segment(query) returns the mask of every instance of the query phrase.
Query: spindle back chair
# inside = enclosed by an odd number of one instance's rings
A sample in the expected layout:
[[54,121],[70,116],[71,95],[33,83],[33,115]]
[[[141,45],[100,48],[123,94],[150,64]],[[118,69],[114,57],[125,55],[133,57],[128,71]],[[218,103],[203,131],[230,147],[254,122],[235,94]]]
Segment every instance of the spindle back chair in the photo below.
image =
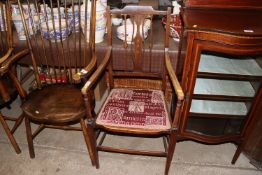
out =
[[[180,114],[180,110],[184,96],[183,92],[176,77],[171,60],[168,54],[169,40],[169,27],[162,34],[158,24],[158,29],[154,30],[153,25],[158,22],[158,16],[167,18],[167,26],[170,26],[170,8],[166,11],[157,11],[149,6],[127,6],[120,10],[111,10],[107,8],[108,51],[106,56],[82,89],[83,94],[88,107],[88,122],[87,126],[88,130],[97,129],[102,132],[97,133],[104,133],[102,137],[95,135],[90,135],[92,143],[96,143],[96,137],[101,138],[96,146],[96,150],[92,154],[96,156],[96,164],[99,166],[97,150],[104,151],[133,154],[167,157],[166,163],[165,174],[168,174],[174,151],[176,142],[176,132],[178,128],[178,122]],[[121,149],[101,145],[108,133],[125,136],[154,137],[163,137],[165,147],[165,151],[153,151],[143,150]],[[97,115],[92,112],[92,93],[96,84],[102,76],[106,76],[109,94]],[[174,115],[169,109],[171,102],[168,98],[168,87],[176,96],[177,101]],[[119,27],[115,30],[111,25],[111,17],[117,15],[123,19],[123,25]],[[162,54],[158,58],[153,57],[153,48],[162,46]],[[154,35],[163,34],[163,39],[159,45],[154,45]],[[115,61],[113,55],[116,54],[122,54],[122,60]],[[112,41],[122,42],[120,49]],[[153,64],[159,64],[162,69],[156,70]],[[117,37],[123,41],[117,40],[113,37]],[[119,64],[124,67],[119,68]]]
[[[75,5],[73,0],[69,8],[66,0],[56,0],[57,7],[55,7],[52,0],[34,0],[32,4],[27,0],[25,4],[18,0],[18,4],[29,50],[32,60],[32,66],[36,81],[34,90],[30,92],[26,99],[21,106],[25,117],[26,128],[30,157],[34,159],[35,155],[33,144],[33,139],[45,128],[51,128],[69,130],[82,131],[87,145],[88,150],[90,150],[90,144],[87,135],[88,135],[85,124],[86,110],[80,89],[81,85],[77,84],[73,79],[74,76],[83,78],[84,83],[87,77],[94,69],[96,65],[95,59],[90,59],[94,56],[94,44],[95,14],[95,10],[89,10],[96,8],[96,1],[92,0],[92,3],[87,3],[88,1],[84,0],[85,4],[80,0]],[[40,125],[32,135],[30,122],[32,122]],[[84,26],[80,25],[80,20],[84,20]],[[80,127],[70,125],[80,123]],[[90,153],[92,163],[94,166],[94,161]]]
[[[11,25],[11,21],[10,4],[8,0],[4,2],[0,2],[0,60],[0,107],[1,109],[5,107],[10,108],[10,104],[15,100],[18,94],[19,94],[21,98],[25,98],[25,92],[19,82],[16,76],[16,61],[25,55],[29,53],[28,49],[22,50],[14,54],[13,38]],[[13,135],[16,130],[23,120],[23,116],[16,117],[4,116],[0,111],[0,121],[8,137],[17,154],[19,154],[21,151]],[[6,121],[7,120],[15,122],[11,130]]]

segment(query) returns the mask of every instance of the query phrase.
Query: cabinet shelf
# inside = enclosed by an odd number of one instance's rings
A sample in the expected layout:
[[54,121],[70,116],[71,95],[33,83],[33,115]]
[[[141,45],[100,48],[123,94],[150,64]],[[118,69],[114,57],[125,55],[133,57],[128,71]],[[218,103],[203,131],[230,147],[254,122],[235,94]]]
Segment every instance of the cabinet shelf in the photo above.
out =
[[237,96],[233,96],[217,95],[212,95],[198,94],[194,94],[193,97],[193,99],[202,100],[209,100],[224,101],[240,102],[251,102],[253,101],[253,97],[247,97]]
[[246,118],[246,115],[236,115],[220,114],[214,114],[198,113],[190,112],[189,115],[191,117],[207,118],[216,118],[225,119],[229,119],[242,120]]
[[221,116],[227,117],[231,116],[234,117],[238,116],[239,118],[243,117],[247,115],[248,111],[246,104],[247,103],[241,102],[234,102],[222,101],[202,100],[194,100],[193,98],[191,106],[190,111],[191,114],[196,116],[197,115],[208,116],[214,114],[213,116],[215,117],[216,116],[219,118],[223,117]]
[[231,74],[221,73],[204,72],[198,72],[197,75],[197,77],[202,78],[212,78],[217,79],[234,80],[241,80],[245,81],[249,80],[256,81],[262,81],[262,76],[248,75]]
[[201,54],[201,56],[198,70],[197,77],[206,78],[214,78],[225,79],[246,80],[262,80],[262,70],[261,68],[254,59],[250,57],[248,58],[231,58],[219,56],[203,54]]
[[252,101],[254,96],[255,96],[255,91],[253,87],[249,81],[239,81],[225,80],[209,79],[201,78],[197,78],[196,81],[194,90],[193,99],[204,99],[208,100],[229,101],[241,101],[243,102],[248,101]]

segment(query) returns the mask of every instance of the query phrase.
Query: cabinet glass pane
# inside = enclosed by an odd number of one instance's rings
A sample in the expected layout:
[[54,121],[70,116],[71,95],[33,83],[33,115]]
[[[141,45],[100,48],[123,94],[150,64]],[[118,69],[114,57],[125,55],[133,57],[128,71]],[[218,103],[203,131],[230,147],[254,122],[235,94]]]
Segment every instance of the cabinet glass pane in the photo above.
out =
[[201,54],[200,60],[199,67],[198,71],[201,72],[223,73],[233,74],[246,75],[251,75],[262,76],[262,70],[261,68],[256,61],[256,60],[250,57],[244,58],[240,58],[226,57],[213,55],[205,54]]

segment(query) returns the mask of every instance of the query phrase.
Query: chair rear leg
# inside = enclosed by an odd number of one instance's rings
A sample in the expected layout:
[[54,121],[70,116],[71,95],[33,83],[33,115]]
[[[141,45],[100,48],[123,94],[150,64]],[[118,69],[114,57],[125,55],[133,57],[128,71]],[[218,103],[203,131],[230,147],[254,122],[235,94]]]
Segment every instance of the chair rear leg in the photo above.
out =
[[27,138],[28,146],[29,150],[30,158],[35,158],[35,155],[33,141],[32,132],[29,118],[26,116],[25,117],[25,123]]
[[172,161],[175,148],[176,144],[176,135],[173,131],[170,135],[169,143],[168,148],[167,157],[165,171],[165,175],[168,175],[170,167]]
[[11,143],[17,154],[21,153],[21,151],[16,141],[9,128],[5,120],[4,119],[2,114],[0,112],[0,121],[3,126],[4,129]]

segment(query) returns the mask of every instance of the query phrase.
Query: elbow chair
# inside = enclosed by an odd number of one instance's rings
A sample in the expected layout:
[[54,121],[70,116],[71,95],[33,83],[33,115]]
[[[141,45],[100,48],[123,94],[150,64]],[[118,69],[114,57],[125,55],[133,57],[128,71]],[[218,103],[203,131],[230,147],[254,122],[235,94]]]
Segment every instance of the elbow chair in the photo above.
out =
[[[155,60],[152,56],[152,51],[154,47],[154,32],[152,27],[158,17],[167,16],[167,26],[170,25],[170,8],[166,11],[157,11],[149,6],[127,6],[120,10],[111,10],[107,7],[107,23],[108,49],[104,58],[85,84],[82,90],[86,106],[88,120],[87,127],[89,140],[92,145],[91,149],[95,162],[96,167],[99,168],[98,151],[103,151],[166,157],[165,174],[168,174],[176,143],[176,133],[178,129],[179,118],[184,95],[179,83],[172,65],[173,65],[168,53],[169,41],[169,28],[167,27],[163,35],[164,42],[162,43],[163,55]],[[107,134],[114,134],[126,137],[130,136],[149,137],[164,137],[165,151],[159,151],[137,150],[109,147],[102,144]],[[93,111],[93,92],[94,88],[102,76],[106,77],[109,92],[104,103],[96,115]],[[122,41],[123,57],[125,69],[118,69],[114,67],[114,63],[113,54],[117,54],[114,49],[119,49],[111,42],[114,41],[113,37],[119,37]],[[111,27],[111,15],[119,15],[123,19],[122,32],[124,33],[115,32],[114,27]],[[161,65],[161,70],[153,70],[153,61]],[[102,132],[101,141],[97,139]],[[169,109],[175,105],[174,111]],[[171,94],[176,94],[171,99]]]
[[[40,1],[36,0],[32,1],[37,12],[30,11],[26,13],[23,7],[27,4],[29,10],[29,0],[23,5],[21,0],[18,0],[18,4],[24,29],[26,36],[27,45],[30,52],[35,79],[35,88],[26,97],[21,106],[25,120],[26,131],[30,157],[34,159],[35,155],[33,140],[43,129],[48,128],[67,130],[82,131],[91,159],[92,164],[95,165],[95,160],[93,160],[90,144],[89,137],[90,132],[87,132],[85,121],[87,115],[87,111],[81,91],[81,82],[75,82],[73,77],[81,77],[84,84],[89,75],[96,66],[96,61],[91,57],[95,57],[94,50],[94,17],[89,21],[80,15],[80,9],[81,1],[76,2],[78,6],[73,4],[71,8],[73,12],[70,17],[66,4],[66,0],[64,2],[65,13],[63,14],[62,10],[58,10],[58,14],[55,14],[53,10],[54,5],[52,0],[48,1],[44,0]],[[31,127],[31,123],[37,123],[38,127],[33,133]],[[81,26],[75,22],[77,18],[79,21],[84,20],[85,27]],[[89,3],[85,3],[84,13],[86,17]],[[57,0],[57,9],[61,9],[61,1]],[[28,25],[27,19],[33,19],[32,25]],[[90,38],[86,27],[90,25]],[[42,12],[40,12],[40,3],[43,5]],[[71,126],[75,124],[80,124],[80,126]],[[46,7],[49,2],[50,8]],[[95,1],[92,1],[92,7]],[[82,69],[87,71],[82,71],[78,73]]]
[[[19,94],[21,98],[25,98],[25,92],[19,82],[16,76],[16,69],[15,71],[16,66],[15,65],[18,59],[29,53],[29,49],[25,49],[15,53],[14,52],[11,23],[10,17],[11,17],[10,11],[6,9],[10,9],[10,5],[9,0],[5,2],[0,2],[0,16],[1,20],[0,25],[0,56],[0,107],[1,109],[5,107],[10,108],[10,104],[15,100],[18,94]],[[22,115],[17,118],[5,116],[0,112],[0,121],[11,143],[17,154],[19,154],[21,151],[13,135],[16,130],[23,121],[23,117]],[[6,121],[8,120],[15,122],[12,128],[10,129]]]

